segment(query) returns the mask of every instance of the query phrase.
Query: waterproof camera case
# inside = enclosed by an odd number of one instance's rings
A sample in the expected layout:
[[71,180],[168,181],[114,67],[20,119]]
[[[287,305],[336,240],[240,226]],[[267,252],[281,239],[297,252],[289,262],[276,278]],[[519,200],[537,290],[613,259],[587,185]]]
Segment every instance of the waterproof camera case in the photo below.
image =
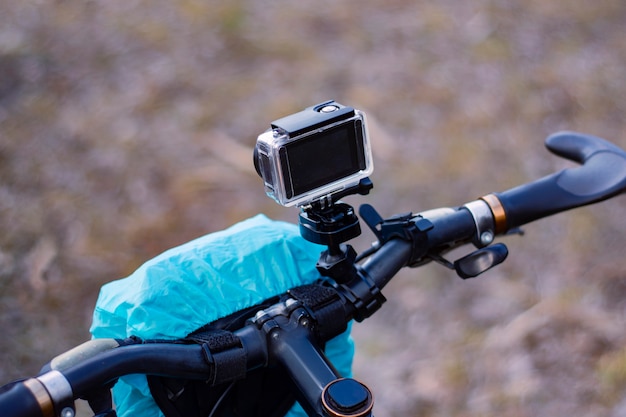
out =
[[370,175],[373,170],[372,157],[364,113],[351,107],[345,106],[333,101],[327,101],[272,122],[270,129],[258,137],[255,149],[254,162],[258,173],[263,178],[267,195],[283,206],[304,206],[358,184],[360,180]]

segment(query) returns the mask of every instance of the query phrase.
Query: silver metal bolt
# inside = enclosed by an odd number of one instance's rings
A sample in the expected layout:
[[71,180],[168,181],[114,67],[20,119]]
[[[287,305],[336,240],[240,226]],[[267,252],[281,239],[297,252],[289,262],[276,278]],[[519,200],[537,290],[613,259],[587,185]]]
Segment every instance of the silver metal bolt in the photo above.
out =
[[493,242],[494,238],[494,236],[493,232],[489,231],[485,231],[481,233],[480,240],[482,244],[486,246]]
[[75,412],[73,408],[69,407],[65,407],[61,412],[60,416],[63,417],[73,417],[75,416]]

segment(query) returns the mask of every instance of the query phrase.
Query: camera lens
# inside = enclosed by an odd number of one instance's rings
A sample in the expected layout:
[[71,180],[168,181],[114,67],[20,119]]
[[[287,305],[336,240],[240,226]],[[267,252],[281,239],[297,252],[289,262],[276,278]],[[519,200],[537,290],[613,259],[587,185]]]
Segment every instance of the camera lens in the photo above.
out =
[[262,176],[262,174],[260,168],[258,159],[259,159],[258,149],[255,145],[255,147],[253,151],[253,161],[255,169],[257,173],[261,178]]

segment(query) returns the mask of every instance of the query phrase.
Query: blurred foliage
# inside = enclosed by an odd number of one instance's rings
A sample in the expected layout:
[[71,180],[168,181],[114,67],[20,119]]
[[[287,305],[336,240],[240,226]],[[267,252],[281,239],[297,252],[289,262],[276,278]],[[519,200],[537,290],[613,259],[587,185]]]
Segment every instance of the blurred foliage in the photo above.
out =
[[[505,0],[414,2],[399,0],[350,2],[204,1],[25,1],[0,3],[0,330],[0,380],[32,374],[50,357],[85,340],[99,286],[125,274],[162,250],[261,212],[295,222],[296,214],[267,200],[250,161],[255,137],[274,119],[329,98],[364,109],[370,118],[375,158],[374,193],[367,199],[385,215],[460,203],[534,179],[570,165],[542,149],[543,137],[560,129],[581,130],[626,145],[626,3],[620,0]],[[380,415],[478,416],[502,413],[513,416],[624,416],[626,412],[622,367],[626,310],[623,202],[622,198],[528,225],[526,237],[505,237],[512,253],[507,262],[478,282],[458,283],[450,272],[431,266],[405,272],[385,290],[389,303],[368,323],[354,327],[358,343],[357,373],[375,388]]]
[[608,400],[616,400],[612,397],[620,398],[626,389],[626,348],[622,348],[622,349],[606,355],[598,362],[598,370],[601,382],[605,385],[609,395]]

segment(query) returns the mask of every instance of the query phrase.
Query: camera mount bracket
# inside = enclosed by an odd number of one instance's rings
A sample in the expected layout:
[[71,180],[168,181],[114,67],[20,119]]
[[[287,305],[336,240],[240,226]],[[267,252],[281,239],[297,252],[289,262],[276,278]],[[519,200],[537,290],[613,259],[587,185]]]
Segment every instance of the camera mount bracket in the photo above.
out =
[[356,185],[334,194],[329,195],[302,208],[299,218],[300,232],[303,238],[314,243],[325,245],[329,248],[323,251],[317,264],[317,268],[323,276],[329,276],[339,283],[345,283],[352,279],[356,272],[354,266],[357,252],[349,245],[344,245],[345,242],[360,235],[361,230],[358,218],[355,213],[353,207],[345,203],[339,202],[340,198],[354,194],[367,195],[374,185],[369,178],[364,178]]

